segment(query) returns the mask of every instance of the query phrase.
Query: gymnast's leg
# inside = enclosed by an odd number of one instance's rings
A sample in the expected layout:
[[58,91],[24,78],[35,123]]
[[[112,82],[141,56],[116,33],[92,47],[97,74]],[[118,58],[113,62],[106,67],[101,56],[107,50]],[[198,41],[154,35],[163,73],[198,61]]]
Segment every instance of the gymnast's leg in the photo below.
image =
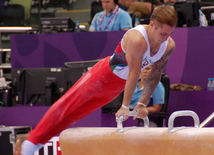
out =
[[97,64],[90,70],[64,95],[58,101],[54,103],[38,124],[35,129],[31,131],[27,140],[23,143],[22,148],[22,155],[30,155],[43,146],[50,139],[54,136],[62,131],[66,128],[78,121],[92,112],[98,108],[108,103],[121,93],[124,88],[125,84],[125,80],[119,78],[113,74],[109,65],[109,57]]

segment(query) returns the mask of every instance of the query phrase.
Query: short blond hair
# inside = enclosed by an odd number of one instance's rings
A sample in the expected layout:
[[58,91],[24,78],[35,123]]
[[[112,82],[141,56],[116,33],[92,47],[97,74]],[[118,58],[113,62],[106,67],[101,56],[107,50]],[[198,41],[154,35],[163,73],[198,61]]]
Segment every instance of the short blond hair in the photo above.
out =
[[176,26],[178,19],[177,14],[174,8],[174,7],[166,5],[167,6],[162,6],[156,7],[152,14],[150,19],[151,21],[155,21],[155,20],[162,24],[166,24],[172,27]]

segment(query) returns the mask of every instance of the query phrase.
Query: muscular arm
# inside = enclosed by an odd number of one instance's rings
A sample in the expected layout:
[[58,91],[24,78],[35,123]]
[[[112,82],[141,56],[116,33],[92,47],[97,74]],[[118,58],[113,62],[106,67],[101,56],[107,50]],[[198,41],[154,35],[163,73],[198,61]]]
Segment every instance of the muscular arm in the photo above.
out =
[[165,101],[165,90],[164,86],[160,81],[159,83],[154,91],[152,95],[152,101],[153,105],[151,106],[147,106],[147,111],[150,113],[155,113],[160,111]]
[[[126,52],[126,58],[129,68],[129,74],[126,83],[124,91],[123,105],[127,106],[128,108],[134,91],[136,87],[137,82],[140,76],[142,59],[143,55],[145,52],[147,48],[147,46],[146,42],[142,36],[138,31],[132,30],[133,31],[128,31],[125,35],[122,43],[123,47]],[[121,116],[119,115],[123,115],[125,116],[124,120],[127,119],[128,112],[126,109],[122,108],[120,108],[120,109],[116,114],[117,117]]]
[[[168,46],[166,51],[165,53],[159,61],[155,62],[155,63],[152,70],[150,74],[147,78],[145,82],[144,89],[141,97],[139,101],[140,102],[145,104],[146,105],[148,104],[150,96],[151,96],[157,86],[159,81],[160,81],[161,75],[161,74],[165,68],[167,64],[169,59],[173,52],[175,48],[175,44],[173,40],[170,37],[169,39]],[[140,104],[137,104],[137,105],[134,110],[134,111],[138,111],[138,118],[144,118],[147,116],[148,112],[144,106]],[[147,114],[146,112],[147,111]]]
[[169,59],[173,52],[175,48],[175,44],[173,40],[170,38],[168,47],[165,53],[161,59],[155,63],[151,73],[150,74],[147,78],[145,82],[145,84],[143,92],[141,97],[139,101],[140,102],[145,103],[143,104],[148,104],[150,97],[154,91],[158,84],[160,80],[161,76],[161,74],[165,68],[169,60]]
[[129,106],[133,93],[136,87],[137,82],[140,76],[142,59],[144,53],[147,47],[146,43],[144,43],[144,38],[141,37],[143,36],[138,34],[140,33],[136,31],[136,32],[129,34],[128,38],[124,37],[124,43],[126,43],[126,45],[124,46],[126,53],[126,58],[129,68],[129,74],[126,83],[124,91],[123,105],[128,106]]

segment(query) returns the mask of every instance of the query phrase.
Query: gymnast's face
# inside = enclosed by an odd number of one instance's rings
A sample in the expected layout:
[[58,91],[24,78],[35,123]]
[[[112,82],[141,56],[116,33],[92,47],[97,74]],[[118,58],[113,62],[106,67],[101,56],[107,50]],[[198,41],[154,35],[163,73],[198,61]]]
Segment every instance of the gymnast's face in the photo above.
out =
[[154,41],[159,44],[160,44],[167,40],[170,35],[174,32],[175,28],[176,27],[172,27],[166,24],[162,24],[157,21],[151,21],[150,24],[152,31],[153,41]]

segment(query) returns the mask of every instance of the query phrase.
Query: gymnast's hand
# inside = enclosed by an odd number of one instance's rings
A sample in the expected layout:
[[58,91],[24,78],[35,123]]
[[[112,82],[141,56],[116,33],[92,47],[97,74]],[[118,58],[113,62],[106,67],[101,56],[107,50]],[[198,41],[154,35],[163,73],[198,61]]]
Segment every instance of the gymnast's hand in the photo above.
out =
[[124,121],[128,119],[129,109],[130,108],[122,105],[120,109],[119,109],[115,115],[116,117],[116,121],[117,123],[117,119],[120,117],[118,116],[124,116],[123,122]]
[[[138,104],[137,105],[134,109],[133,111],[137,111],[137,118],[145,119],[148,114],[148,111],[146,107],[142,105]],[[134,119],[136,118],[135,116]]]

